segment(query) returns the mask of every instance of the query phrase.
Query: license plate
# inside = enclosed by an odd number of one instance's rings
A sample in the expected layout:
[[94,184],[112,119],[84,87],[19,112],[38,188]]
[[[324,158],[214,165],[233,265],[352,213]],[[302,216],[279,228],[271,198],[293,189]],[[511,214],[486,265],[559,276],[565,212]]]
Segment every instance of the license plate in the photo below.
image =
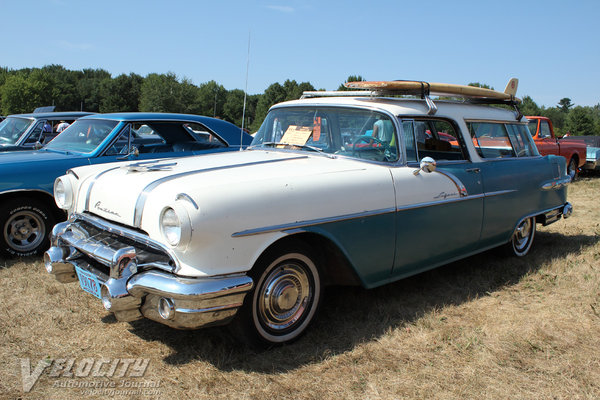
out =
[[91,294],[100,299],[101,299],[101,283],[96,276],[76,266],[76,271],[78,276],[81,288],[85,291]]

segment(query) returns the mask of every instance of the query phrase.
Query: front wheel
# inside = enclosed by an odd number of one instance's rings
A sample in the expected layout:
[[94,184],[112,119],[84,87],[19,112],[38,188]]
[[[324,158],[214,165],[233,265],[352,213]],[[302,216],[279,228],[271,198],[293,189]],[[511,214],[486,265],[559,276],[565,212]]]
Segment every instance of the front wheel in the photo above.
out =
[[311,250],[302,243],[298,243],[281,246],[260,259],[250,274],[255,284],[253,291],[248,294],[244,303],[234,324],[236,334],[240,335],[250,344],[262,347],[282,344],[292,342],[302,335],[313,320],[321,300],[323,288],[317,259]]
[[50,231],[55,223],[55,219],[49,207],[42,203],[33,199],[21,198],[17,198],[5,202],[1,207],[0,212],[0,227],[2,227],[2,233],[0,236],[0,254],[7,256],[27,256],[39,254],[48,247]]
[[571,158],[567,167],[567,175],[570,176],[572,181],[573,181],[577,178],[578,172],[578,166],[577,161],[575,158]]
[[508,244],[512,254],[518,257],[525,256],[529,252],[533,242],[535,234],[536,228],[536,222],[535,217],[531,217],[525,219],[519,223],[513,235],[509,244]]

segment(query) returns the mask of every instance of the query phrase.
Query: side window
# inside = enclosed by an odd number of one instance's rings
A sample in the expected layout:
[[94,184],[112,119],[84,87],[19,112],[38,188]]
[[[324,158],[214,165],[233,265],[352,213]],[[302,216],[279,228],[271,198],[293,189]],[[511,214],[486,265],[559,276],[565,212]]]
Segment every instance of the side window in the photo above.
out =
[[44,122],[38,122],[36,126],[33,129],[25,141],[24,144],[32,145],[36,143],[41,138],[42,130],[44,126]]
[[417,155],[415,138],[414,125],[413,121],[402,121],[402,128],[404,136],[404,140],[405,144],[407,161],[409,162],[413,161],[417,161]]
[[461,137],[450,122],[443,120],[433,120],[419,120],[415,121],[415,135],[418,158],[420,160],[425,157],[431,157],[437,161],[454,160],[467,160],[463,151],[462,141]]
[[222,147],[226,145],[224,142],[210,132],[203,126],[199,124],[191,123],[185,123],[183,127],[194,136],[199,143],[203,143],[212,147]]
[[504,124],[500,123],[474,122],[467,123],[472,140],[476,150],[480,157],[490,159],[512,157],[516,156],[510,141],[507,130]]
[[546,138],[551,137],[551,135],[549,125],[547,121],[541,120],[540,123],[540,137],[542,138]]
[[105,153],[106,156],[113,155],[123,155],[128,154],[130,150],[129,146],[129,142],[130,126],[125,127],[117,139],[108,149]]
[[539,155],[536,147],[526,126],[521,124],[506,124],[510,140],[517,155],[517,157],[522,157],[535,156]]

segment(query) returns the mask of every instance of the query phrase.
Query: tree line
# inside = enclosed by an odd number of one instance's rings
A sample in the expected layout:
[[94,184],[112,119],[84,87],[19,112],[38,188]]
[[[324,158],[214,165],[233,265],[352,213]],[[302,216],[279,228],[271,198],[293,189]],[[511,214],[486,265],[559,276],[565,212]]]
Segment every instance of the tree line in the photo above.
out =
[[[185,113],[219,117],[242,127],[244,91],[238,89],[228,90],[213,80],[196,85],[186,78],[181,79],[171,72],[164,74],[151,73],[144,77],[134,73],[117,75],[114,79],[108,71],[100,69],[69,70],[60,65],[48,65],[41,68],[28,68],[18,69],[0,68],[0,114],[30,113],[39,106],[53,105],[60,111],[122,112],[129,111]],[[562,98],[555,107],[538,106],[530,96],[524,96],[521,108],[524,115],[541,115],[551,118],[558,134],[569,132],[574,135],[600,135],[600,104],[593,106],[574,106],[569,98]],[[288,79],[283,84],[273,83],[261,94],[247,95],[244,126],[254,132],[258,129],[270,107],[275,103],[299,98],[303,91],[314,91],[314,86],[309,82],[298,82]],[[345,81],[364,80],[360,75],[351,75]],[[475,86],[490,87],[484,84],[471,83]],[[345,88],[340,84],[340,91]]]

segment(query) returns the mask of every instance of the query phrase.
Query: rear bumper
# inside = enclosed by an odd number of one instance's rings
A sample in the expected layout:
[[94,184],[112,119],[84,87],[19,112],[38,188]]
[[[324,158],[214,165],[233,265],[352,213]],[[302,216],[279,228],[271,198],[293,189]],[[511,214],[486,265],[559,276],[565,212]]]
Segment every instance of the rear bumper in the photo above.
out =
[[561,217],[566,219],[570,217],[573,211],[573,207],[570,202],[566,202],[565,204],[561,206],[545,212],[537,217],[537,222],[541,223],[545,226],[555,222],[561,219]]
[[[182,277],[167,271],[154,268],[142,269],[139,255],[145,251],[132,246],[117,248],[106,244],[107,240],[97,240],[94,236],[82,237],[76,222],[69,221],[56,225],[52,234],[52,246],[44,255],[44,261],[47,271],[62,283],[78,281],[77,267],[86,274],[91,274],[99,285],[103,306],[113,313],[119,321],[133,321],[144,317],[178,329],[192,329],[225,324],[233,318],[243,303],[246,293],[252,289],[253,283],[251,278],[243,274],[198,278]],[[153,265],[148,262],[148,254],[144,254],[144,265]]]

